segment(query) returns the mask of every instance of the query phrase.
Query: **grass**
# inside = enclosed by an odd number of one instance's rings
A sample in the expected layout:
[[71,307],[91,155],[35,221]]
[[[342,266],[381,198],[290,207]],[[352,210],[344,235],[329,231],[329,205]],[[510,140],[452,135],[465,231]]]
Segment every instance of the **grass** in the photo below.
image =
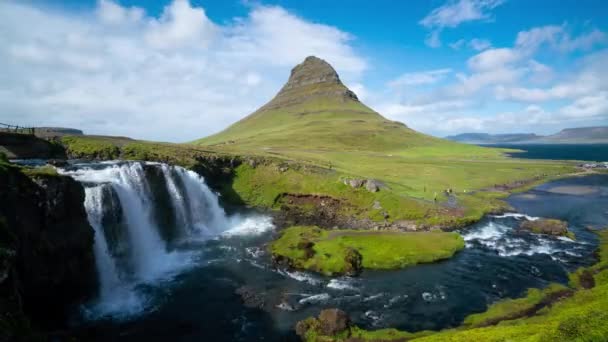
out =
[[[343,274],[347,273],[351,266],[348,261],[350,253],[354,250],[360,254],[362,267],[366,269],[393,269],[431,262],[452,257],[456,252],[464,248],[464,241],[458,233],[434,232],[391,232],[348,230],[336,230],[328,231],[317,227],[297,226],[283,230],[280,237],[269,246],[273,255],[288,258],[294,267],[313,271],[328,275]],[[314,244],[312,248],[314,255],[309,255],[303,246],[310,242]]]
[[[418,335],[387,329],[377,331],[383,341],[402,340],[421,342],[449,341],[454,342],[485,341],[522,341],[526,342],[557,341],[603,342],[608,340],[608,271],[608,228],[597,232],[600,242],[598,251],[599,261],[594,265],[571,274],[571,279],[576,280],[576,275],[588,270],[593,276],[596,285],[587,289],[581,287],[576,281],[572,281],[570,289],[558,284],[552,284],[542,290],[530,289],[525,297],[516,299],[506,299],[491,305],[485,312],[468,316],[462,326],[437,332],[422,332]],[[371,341],[377,338],[372,331],[366,331],[354,326],[351,330],[351,336],[361,337],[362,341]],[[318,336],[314,331],[307,335],[307,341],[346,341],[345,336]],[[569,295],[557,296],[569,292]],[[547,300],[552,297],[556,301]],[[547,305],[538,305],[544,302]]]

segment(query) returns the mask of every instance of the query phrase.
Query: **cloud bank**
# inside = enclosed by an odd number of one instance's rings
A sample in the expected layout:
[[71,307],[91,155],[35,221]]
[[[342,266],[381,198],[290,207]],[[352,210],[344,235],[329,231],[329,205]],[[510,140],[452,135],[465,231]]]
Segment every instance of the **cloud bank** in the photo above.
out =
[[11,1],[0,2],[0,67],[4,71],[0,85],[0,119],[22,125],[49,125],[83,128],[87,133],[121,135],[145,139],[173,141],[189,141],[220,130],[269,100],[285,81],[291,67],[312,54],[322,56],[335,66],[346,80],[356,81],[367,66],[366,61],[351,48],[352,36],[334,27],[310,22],[292,14],[281,7],[256,5],[250,8],[248,15],[223,24],[213,23],[203,8],[192,6],[188,0],[174,0],[166,6],[159,17],[150,16],[142,8],[122,6],[110,0],[100,0],[94,9],[81,14],[38,8]]

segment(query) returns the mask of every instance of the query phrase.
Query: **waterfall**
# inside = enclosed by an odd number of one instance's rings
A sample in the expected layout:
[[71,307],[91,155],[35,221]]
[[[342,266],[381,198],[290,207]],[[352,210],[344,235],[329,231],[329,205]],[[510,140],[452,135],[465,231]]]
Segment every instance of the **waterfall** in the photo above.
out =
[[[182,239],[215,237],[230,228],[229,221],[219,203],[217,196],[206,185],[202,177],[195,173],[184,168],[162,164],[137,162],[115,162],[89,165],[60,171],[71,176],[85,185],[85,206],[89,220],[95,231],[95,242],[94,249],[100,281],[99,304],[94,310],[100,311],[98,315],[112,314],[113,311],[127,312],[140,309],[146,300],[134,291],[139,284],[153,282],[175,274],[192,263],[192,253],[171,250],[169,241],[162,240],[160,228],[176,230]],[[161,199],[155,198],[159,193],[168,194],[168,201],[173,207],[171,213],[174,217],[174,227],[161,227],[155,219],[154,210],[164,210],[154,206]],[[118,242],[128,246],[127,253],[112,255],[111,250],[117,246],[110,245],[111,237],[129,240]],[[125,232],[111,234],[112,230],[103,224],[112,220],[119,220]],[[162,176],[162,184],[150,182],[151,175]],[[166,191],[152,191],[155,186],[164,186]],[[121,207],[118,214],[114,206]]]
[[96,259],[96,266],[98,271],[100,283],[100,296],[106,298],[110,295],[113,289],[119,286],[120,282],[115,263],[110,253],[103,229],[102,223],[103,213],[103,185],[99,186],[85,188],[85,206],[87,210],[88,219],[95,232],[94,252]]

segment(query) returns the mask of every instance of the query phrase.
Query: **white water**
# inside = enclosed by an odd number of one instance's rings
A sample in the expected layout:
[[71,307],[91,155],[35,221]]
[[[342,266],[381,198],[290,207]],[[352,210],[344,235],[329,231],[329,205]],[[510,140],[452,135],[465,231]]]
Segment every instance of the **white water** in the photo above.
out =
[[[59,171],[85,184],[85,205],[90,223],[95,231],[95,240],[94,249],[99,277],[99,299],[91,306],[86,308],[86,314],[93,318],[104,316],[127,316],[143,311],[149,304],[149,299],[137,289],[141,284],[155,284],[161,281],[170,279],[176,274],[193,265],[195,259],[192,252],[172,251],[161,237],[159,227],[154,218],[155,199],[150,188],[142,162],[114,163],[85,167],[72,171]],[[191,171],[163,164],[149,164],[161,169],[169,199],[174,210],[176,227],[181,240],[198,240],[218,236],[227,230],[229,235],[258,233],[273,228],[270,219],[263,217],[243,218],[228,218],[218,202],[218,198],[206,185],[202,177]],[[118,197],[122,213],[121,219],[125,224],[129,248],[128,260],[123,260],[112,255],[103,225],[104,207],[107,203],[112,192]]]
[[558,253],[575,253],[570,250],[575,249],[579,247],[577,242],[567,238],[557,238],[539,235],[523,231],[519,231],[507,225],[500,219],[512,218],[519,219],[536,220],[538,218],[520,214],[505,214],[505,215],[490,216],[497,220],[491,220],[482,225],[463,232],[463,237],[467,244],[467,247],[472,247],[476,243],[486,248],[495,250],[498,255],[504,257],[509,257],[521,255],[525,255],[529,256],[537,254],[544,254],[548,255],[552,258],[559,258]]

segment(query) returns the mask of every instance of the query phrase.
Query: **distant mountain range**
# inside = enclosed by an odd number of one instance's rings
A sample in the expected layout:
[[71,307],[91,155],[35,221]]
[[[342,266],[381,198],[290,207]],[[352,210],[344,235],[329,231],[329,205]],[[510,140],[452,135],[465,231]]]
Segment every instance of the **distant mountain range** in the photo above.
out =
[[571,128],[565,129],[555,134],[544,136],[531,133],[498,134],[478,133],[465,133],[446,137],[446,139],[469,144],[581,144],[608,143],[608,126],[603,126],[599,127],[591,127]]

